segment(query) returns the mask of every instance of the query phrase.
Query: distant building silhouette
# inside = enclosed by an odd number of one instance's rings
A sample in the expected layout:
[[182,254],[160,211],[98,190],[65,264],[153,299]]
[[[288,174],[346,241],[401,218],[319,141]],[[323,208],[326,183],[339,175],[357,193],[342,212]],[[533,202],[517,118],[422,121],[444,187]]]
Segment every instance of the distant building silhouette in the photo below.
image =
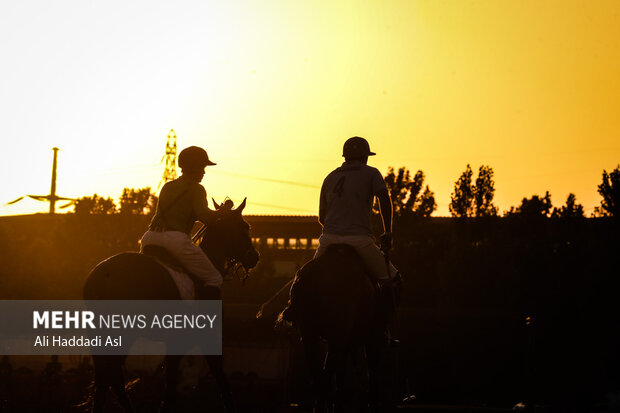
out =
[[321,227],[316,216],[247,215],[245,219],[251,227],[251,233],[254,244],[259,251],[268,252],[269,258],[273,261],[274,276],[293,276],[298,268],[311,259],[318,244],[318,238],[321,232]]

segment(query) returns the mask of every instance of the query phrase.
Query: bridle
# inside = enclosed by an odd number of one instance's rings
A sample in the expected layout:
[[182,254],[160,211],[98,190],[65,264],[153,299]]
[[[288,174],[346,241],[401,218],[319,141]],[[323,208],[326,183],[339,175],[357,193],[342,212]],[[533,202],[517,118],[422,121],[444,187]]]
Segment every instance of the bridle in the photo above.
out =
[[244,266],[242,262],[235,259],[227,259],[225,263],[224,275],[222,276],[230,275],[235,278],[242,282],[243,285],[245,282],[249,277],[249,270]]
[[[248,262],[250,260],[250,256],[255,253],[252,243],[250,241],[247,248],[241,257],[225,257],[222,268],[216,268],[219,270],[223,277],[230,276],[237,279],[243,283],[249,278],[250,268],[247,268],[244,262]],[[207,226],[203,224],[199,230],[192,237],[192,242],[199,245],[204,237],[207,230]]]

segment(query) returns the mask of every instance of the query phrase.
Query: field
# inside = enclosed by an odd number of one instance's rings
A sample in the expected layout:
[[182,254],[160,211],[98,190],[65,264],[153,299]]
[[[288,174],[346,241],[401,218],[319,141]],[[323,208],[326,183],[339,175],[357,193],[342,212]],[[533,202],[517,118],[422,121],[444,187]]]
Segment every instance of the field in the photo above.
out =
[[[620,370],[617,296],[619,289],[618,223],[607,219],[559,220],[546,219],[534,222],[517,219],[468,220],[435,218],[401,223],[395,235],[394,262],[404,275],[406,288],[395,331],[403,345],[393,354],[398,366],[394,389],[399,398],[414,393],[418,399],[401,411],[503,411],[522,401],[544,405],[588,406],[591,411],[608,408],[620,390]],[[137,241],[146,225],[145,216],[113,216],[37,215],[0,218],[0,252],[3,264],[0,274],[0,299],[80,299],[83,281],[92,267],[102,259],[119,252],[137,249]],[[245,285],[234,279],[224,285],[224,362],[241,411],[300,411],[308,395],[309,381],[303,365],[298,337],[293,333],[276,333],[272,328],[275,317],[287,301],[285,293],[268,306],[261,321],[254,317],[260,306],[289,279],[268,272],[270,255],[265,250],[262,261]],[[11,356],[0,363],[0,395],[3,411],[83,411],[92,375],[89,359],[67,356],[58,358],[59,366],[48,357]],[[127,362],[127,377],[131,385],[131,396],[140,411],[152,411],[158,403],[163,383],[159,357],[135,356]],[[197,410],[220,406],[212,379],[201,357],[186,357],[178,390],[184,403]]]

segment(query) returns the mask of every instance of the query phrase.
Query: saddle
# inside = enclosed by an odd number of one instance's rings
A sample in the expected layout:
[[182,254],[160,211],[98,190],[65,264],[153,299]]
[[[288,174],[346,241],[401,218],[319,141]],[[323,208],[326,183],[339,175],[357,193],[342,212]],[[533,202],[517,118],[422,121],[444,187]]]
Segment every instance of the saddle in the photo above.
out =
[[191,278],[191,274],[183,267],[179,261],[175,258],[163,247],[156,245],[147,245],[142,247],[141,253],[151,256],[159,260],[163,264],[177,271],[186,272]]
[[[351,259],[361,263],[362,260],[354,247],[348,244],[338,243],[330,244],[324,254],[318,258],[311,260],[314,261],[325,259],[334,259],[338,260]],[[363,273],[368,281],[372,284],[375,289],[375,293],[379,293],[381,286],[379,282],[374,278],[366,267],[362,263]]]
[[221,300],[220,290],[216,287],[202,285],[192,274],[183,267],[179,261],[175,258],[163,247],[155,245],[145,245],[142,249],[141,253],[152,257],[167,269],[180,292],[182,299]]
[[176,285],[182,299],[196,299],[198,294],[198,284],[188,271],[163,247],[154,245],[147,245],[142,248],[141,254],[151,257],[168,272],[170,276]]

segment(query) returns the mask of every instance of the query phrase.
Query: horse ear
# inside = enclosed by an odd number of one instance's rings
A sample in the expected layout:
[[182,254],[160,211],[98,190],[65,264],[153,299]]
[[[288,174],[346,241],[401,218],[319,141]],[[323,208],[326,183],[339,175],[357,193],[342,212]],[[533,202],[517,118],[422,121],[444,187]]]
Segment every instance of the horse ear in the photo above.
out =
[[220,210],[221,204],[219,204],[214,200],[216,199],[212,198],[212,201],[217,211],[219,208]]
[[240,205],[236,209],[236,211],[240,214],[241,214],[246,205],[247,197],[246,197]]

